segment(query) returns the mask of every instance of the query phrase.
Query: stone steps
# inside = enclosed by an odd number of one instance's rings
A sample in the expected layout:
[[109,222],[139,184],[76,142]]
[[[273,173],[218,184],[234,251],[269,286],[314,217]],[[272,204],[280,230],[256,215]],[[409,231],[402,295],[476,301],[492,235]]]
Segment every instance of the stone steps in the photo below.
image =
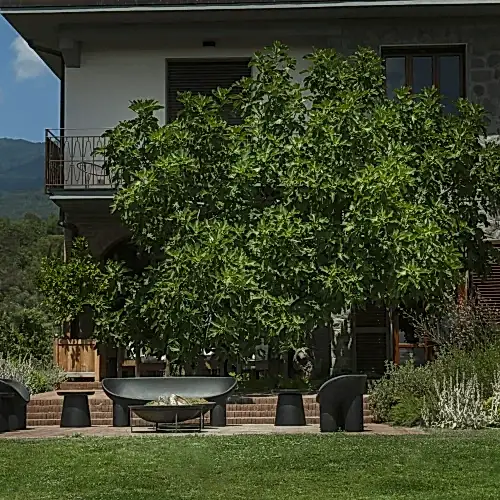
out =
[[[227,425],[260,424],[273,424],[276,410],[277,396],[256,396],[254,397],[232,397],[227,406]],[[44,397],[40,395],[34,397],[27,406],[27,426],[42,426],[59,425],[63,403],[63,397]],[[89,398],[89,402],[92,424],[97,426],[101,425],[106,426],[112,425],[112,401],[100,393],[93,397]],[[319,406],[316,402],[314,396],[304,395],[303,400],[307,424],[319,423]],[[365,423],[371,423],[372,419],[365,396],[364,403],[364,417]],[[138,419],[134,421],[134,425],[149,425]],[[205,419],[208,423],[208,414]]]

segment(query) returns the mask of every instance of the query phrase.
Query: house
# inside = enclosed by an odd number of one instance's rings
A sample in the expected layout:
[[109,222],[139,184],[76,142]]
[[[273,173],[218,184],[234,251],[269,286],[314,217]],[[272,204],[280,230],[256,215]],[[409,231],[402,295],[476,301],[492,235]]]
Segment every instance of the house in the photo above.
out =
[[[407,83],[417,89],[434,83],[450,101],[462,95],[483,105],[492,116],[490,130],[493,134],[500,124],[500,0],[216,0],[0,0],[0,12],[61,80],[60,129],[46,131],[46,192],[59,207],[67,245],[77,235],[86,236],[96,257],[104,259],[112,255],[133,256],[127,244],[127,231],[109,210],[113,189],[101,167],[104,159],[92,152],[102,143],[101,132],[129,117],[128,102],[138,98],[153,98],[166,105],[160,120],[171,120],[180,108],[176,99],[177,91],[188,90],[206,92],[218,86],[225,86],[250,73],[247,62],[254,52],[278,39],[287,44],[299,62],[297,76],[306,63],[301,58],[315,47],[332,47],[348,54],[360,46],[372,46],[386,59],[388,91]],[[345,368],[370,373],[381,373],[386,359],[400,359],[402,353],[412,351],[425,358],[427,349],[404,338],[382,309],[372,308],[357,314],[346,335],[339,333],[339,349],[353,354],[344,358]],[[98,358],[88,349],[91,326],[83,321],[71,336],[85,338],[64,340],[56,350],[56,358],[72,373],[97,377],[116,373],[120,364],[112,352]],[[82,351],[79,368],[68,366],[78,357],[68,354],[77,344]],[[345,318],[338,318],[337,333],[347,329]]]

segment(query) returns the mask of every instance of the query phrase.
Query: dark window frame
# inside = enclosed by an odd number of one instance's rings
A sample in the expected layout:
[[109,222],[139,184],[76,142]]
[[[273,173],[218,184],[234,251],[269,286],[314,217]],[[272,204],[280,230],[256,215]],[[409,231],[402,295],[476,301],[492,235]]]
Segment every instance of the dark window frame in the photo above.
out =
[[380,53],[385,65],[385,62],[388,57],[405,57],[405,86],[411,88],[413,75],[413,58],[423,56],[428,57],[432,57],[432,82],[433,86],[440,90],[439,65],[439,56],[459,56],[459,64],[461,71],[459,83],[459,91],[460,97],[467,98],[467,83],[466,74],[467,70],[466,63],[466,44],[456,44],[454,45],[422,45],[380,46]]

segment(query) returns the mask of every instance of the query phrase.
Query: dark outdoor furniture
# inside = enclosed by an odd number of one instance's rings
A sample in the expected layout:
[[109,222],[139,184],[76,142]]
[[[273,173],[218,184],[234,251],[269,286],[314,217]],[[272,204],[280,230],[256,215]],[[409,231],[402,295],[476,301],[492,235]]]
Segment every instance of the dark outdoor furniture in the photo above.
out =
[[215,426],[226,426],[226,403],[228,396],[236,389],[236,380],[231,377],[140,377],[136,378],[107,378],[102,381],[102,387],[107,396],[113,401],[113,426],[118,427],[130,426],[129,406],[144,405],[151,401],[157,400],[160,396],[167,397],[173,394],[189,398],[202,398],[208,401],[216,403],[210,413],[210,425]]
[[301,426],[306,425],[306,422],[302,395],[299,391],[293,390],[283,390],[278,393],[278,397],[275,420],[275,426]]
[[366,375],[343,375],[331,379],[325,382],[320,388],[317,395],[317,401],[320,405],[320,428],[321,432],[334,432],[338,430],[344,430],[347,432],[359,432],[363,431],[363,395],[365,391],[367,378]]
[[8,379],[0,379],[0,432],[4,432],[17,430],[26,429],[26,413],[27,405],[30,400],[29,390],[22,384],[16,380]]
[[89,405],[88,396],[95,394],[95,391],[58,391],[57,394],[64,397],[63,406],[60,423],[60,427],[91,427],[91,419]]
[[[213,402],[188,405],[160,405],[156,406],[148,405],[135,405],[128,407],[131,413],[130,418],[130,422],[131,432],[133,432],[133,427],[132,412],[142,419],[155,425],[155,430],[171,430],[175,432],[190,430],[194,430],[202,432],[204,427],[204,415],[217,404]],[[196,420],[198,418],[198,422],[196,426],[183,424],[183,422]]]

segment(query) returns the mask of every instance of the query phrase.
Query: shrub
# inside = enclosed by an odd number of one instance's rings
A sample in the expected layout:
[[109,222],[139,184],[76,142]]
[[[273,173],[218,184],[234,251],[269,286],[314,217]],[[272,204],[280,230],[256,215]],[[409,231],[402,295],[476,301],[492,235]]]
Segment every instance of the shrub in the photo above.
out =
[[500,368],[500,341],[492,344],[479,346],[469,351],[465,351],[458,349],[452,349],[441,355],[438,358],[434,363],[428,365],[428,369],[433,373],[433,380],[440,382],[445,378],[453,377],[458,373],[462,376],[469,378],[473,376],[477,377],[478,383],[484,390],[486,398],[492,396],[493,383],[496,374]]
[[[455,348],[442,352],[435,361],[424,366],[416,367],[411,360],[404,365],[399,366],[389,363],[385,374],[383,378],[371,384],[369,403],[375,422],[392,422],[399,425],[417,425],[422,419],[424,408],[424,401],[428,412],[433,405],[439,405],[438,396],[443,390],[452,391],[449,386],[450,378],[456,381],[457,373],[460,379],[470,379],[474,378],[481,389],[481,398],[486,399],[491,398],[490,404],[497,404],[500,409],[500,380],[495,379],[500,371],[500,342],[489,345],[480,345],[468,352]],[[453,387],[453,391],[465,391],[464,387],[456,387],[456,382]],[[439,392],[436,388],[437,383],[440,388]],[[482,399],[479,406],[484,405]],[[420,411],[420,418],[416,417]]]
[[239,374],[230,371],[229,375],[237,379],[238,385],[238,392],[246,393],[271,392],[282,389],[294,389],[306,392],[310,392],[318,389],[321,385],[323,381],[321,380],[311,380],[300,377],[290,378],[285,378],[280,375],[270,375],[257,379],[250,378],[249,373]]
[[422,414],[425,425],[432,427],[436,427],[458,429],[478,429],[486,427],[491,423],[490,412],[485,408],[482,390],[476,375],[469,378],[457,373],[455,378],[444,379],[441,383],[435,382],[435,400],[431,403],[425,403]]
[[425,399],[422,397],[417,397],[412,395],[408,395],[389,409],[389,421],[395,425],[406,426],[413,426],[420,425],[423,421],[422,415]]
[[[416,367],[412,359],[408,363],[398,366],[391,362],[387,363],[385,376],[379,380],[372,383],[369,390],[370,394],[369,403],[375,421],[380,422],[390,422],[395,416],[390,414],[394,406],[402,404],[407,412],[411,406],[413,414],[416,410],[417,401],[422,405],[423,397],[429,394],[433,384],[432,375],[428,369],[428,365]],[[408,400],[408,404],[404,402]]]
[[490,426],[500,425],[500,370],[493,375],[493,381],[489,385],[488,389],[492,395],[485,403],[483,388],[479,383],[476,374],[471,377],[460,376],[457,372],[456,377],[451,377],[435,384],[435,397],[433,401],[424,403],[423,418],[425,424],[433,427],[467,429],[478,429]]
[[457,302],[454,298],[448,298],[433,310],[416,316],[407,313],[415,329],[415,334],[420,338],[427,338],[435,343],[440,351],[457,350],[466,351],[500,341],[500,328],[495,320],[498,316],[498,311],[494,308],[481,302],[477,302],[472,299],[462,299]]
[[495,374],[494,380],[492,386],[492,396],[486,400],[485,405],[486,410],[490,413],[490,426],[500,426],[500,371]]
[[19,357],[31,357],[40,360],[50,360],[52,354],[53,342],[57,332],[54,323],[50,321],[46,314],[38,308],[24,308],[14,304],[1,304],[0,309],[0,352],[6,356]]
[[49,362],[44,362],[30,357],[18,358],[0,355],[0,378],[8,378],[16,380],[25,385],[29,390],[31,394],[36,394],[53,390],[65,380],[66,376],[63,370]]

